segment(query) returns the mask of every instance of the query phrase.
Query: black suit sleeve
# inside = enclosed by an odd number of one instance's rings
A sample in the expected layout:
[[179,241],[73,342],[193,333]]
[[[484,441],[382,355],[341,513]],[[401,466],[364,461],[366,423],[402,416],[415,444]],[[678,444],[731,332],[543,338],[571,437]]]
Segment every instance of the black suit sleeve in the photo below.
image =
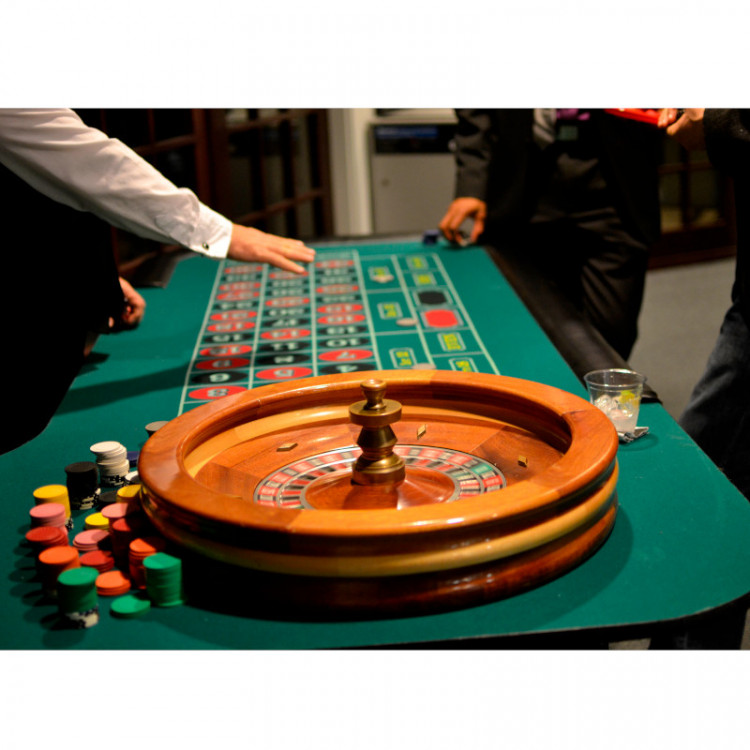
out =
[[708,155],[712,163],[719,169],[735,177],[745,177],[750,176],[750,110],[730,109],[707,109],[704,114],[704,130]]
[[456,151],[456,182],[455,197],[473,197],[486,201],[489,171],[493,152],[493,141],[492,114],[490,110],[465,109],[456,109],[458,121],[455,137]]

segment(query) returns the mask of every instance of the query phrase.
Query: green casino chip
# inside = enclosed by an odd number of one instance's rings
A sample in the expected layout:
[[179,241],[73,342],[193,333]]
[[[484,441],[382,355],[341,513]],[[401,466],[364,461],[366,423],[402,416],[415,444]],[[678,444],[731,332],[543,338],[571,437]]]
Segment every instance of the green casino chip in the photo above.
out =
[[148,611],[151,607],[151,603],[146,597],[135,594],[128,594],[118,598],[112,602],[111,608],[111,612],[114,616],[127,619],[137,617]]

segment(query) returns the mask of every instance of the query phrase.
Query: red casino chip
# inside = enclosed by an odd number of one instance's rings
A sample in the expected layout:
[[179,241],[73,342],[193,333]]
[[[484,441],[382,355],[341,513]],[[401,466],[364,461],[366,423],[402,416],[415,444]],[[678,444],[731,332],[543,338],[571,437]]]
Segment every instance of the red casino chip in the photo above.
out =
[[423,313],[424,320],[427,326],[438,328],[447,328],[460,326],[461,322],[457,315],[453,310],[445,309],[429,310]]

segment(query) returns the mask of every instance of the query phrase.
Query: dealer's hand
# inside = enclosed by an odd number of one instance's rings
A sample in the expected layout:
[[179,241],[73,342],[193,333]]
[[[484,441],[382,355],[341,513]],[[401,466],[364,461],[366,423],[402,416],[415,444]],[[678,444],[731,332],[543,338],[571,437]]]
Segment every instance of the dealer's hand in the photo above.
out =
[[459,230],[462,223],[467,219],[473,219],[474,223],[469,238],[469,243],[475,243],[484,230],[487,211],[487,206],[485,202],[477,198],[469,197],[461,197],[454,200],[449,207],[439,225],[439,229],[448,240],[463,245],[465,241]]
[[145,313],[146,303],[144,299],[132,286],[128,281],[120,276],[119,281],[123,296],[123,307],[119,319],[109,318],[107,323],[108,329],[100,332],[107,333],[112,333],[136,328],[142,320]]
[[136,291],[128,281],[120,277],[119,282],[123,297],[123,307],[119,319],[109,317],[106,321],[102,320],[100,326],[94,330],[87,332],[84,348],[84,357],[89,356],[100,334],[117,332],[136,328],[144,317],[146,305],[144,298]]
[[678,117],[678,109],[661,109],[659,115],[658,126],[663,129],[681,145],[685,148],[691,150],[701,150],[706,148],[703,124],[704,108],[691,108],[682,110],[682,115]]
[[277,236],[249,227],[233,224],[228,254],[229,258],[240,261],[255,261],[268,263],[285,270],[300,274],[307,274],[306,269],[294,261],[309,262],[315,258],[315,251],[307,246],[301,241]]
[[146,303],[144,299],[132,286],[128,281],[123,278],[119,278],[120,285],[122,290],[125,303],[121,317],[121,324],[127,328],[134,328],[139,325],[143,318],[145,313]]

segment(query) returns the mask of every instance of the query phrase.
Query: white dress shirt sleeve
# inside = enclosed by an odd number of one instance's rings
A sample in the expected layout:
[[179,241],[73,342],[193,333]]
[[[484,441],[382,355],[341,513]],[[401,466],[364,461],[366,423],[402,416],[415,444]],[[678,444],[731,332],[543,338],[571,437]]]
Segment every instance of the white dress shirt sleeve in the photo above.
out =
[[79,210],[91,212],[113,225],[148,239],[179,245],[214,258],[226,257],[231,237],[232,224],[228,219],[200,202],[191,190],[177,187],[141,157],[118,140],[84,124],[74,112],[68,109],[0,109],[0,162],[33,187],[54,200]]

